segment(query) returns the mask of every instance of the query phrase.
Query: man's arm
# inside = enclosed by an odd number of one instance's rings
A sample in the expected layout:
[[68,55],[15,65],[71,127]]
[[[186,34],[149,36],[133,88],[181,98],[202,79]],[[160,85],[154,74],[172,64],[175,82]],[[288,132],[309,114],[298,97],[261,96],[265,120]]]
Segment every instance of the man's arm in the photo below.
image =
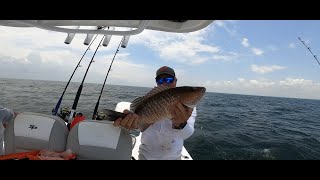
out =
[[173,103],[173,104],[169,110],[172,117],[172,131],[178,136],[184,139],[186,139],[192,135],[194,131],[194,127],[195,119],[197,115],[196,110],[196,108],[189,108],[183,105],[179,102],[178,102]]
[[172,129],[176,135],[184,139],[186,139],[190,137],[194,132],[194,125],[196,118],[196,108],[194,108],[194,109],[191,116],[190,117],[187,121],[187,123],[183,129],[174,129],[174,128]]

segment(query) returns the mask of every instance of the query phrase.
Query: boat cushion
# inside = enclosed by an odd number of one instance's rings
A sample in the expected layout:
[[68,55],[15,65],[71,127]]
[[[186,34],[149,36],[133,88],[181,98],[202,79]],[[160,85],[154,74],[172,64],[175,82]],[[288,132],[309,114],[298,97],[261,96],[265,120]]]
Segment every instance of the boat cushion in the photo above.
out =
[[116,160],[130,160],[132,152],[132,138],[129,131],[121,128],[113,126],[112,122],[107,121],[89,120],[85,120],[76,124],[70,131],[67,142],[67,149],[70,149],[77,154],[77,159],[83,160],[85,159]]
[[55,151],[65,151],[67,136],[68,138],[68,130],[64,120],[57,116],[34,113],[28,112],[24,112],[17,115],[14,120],[10,121],[6,129],[4,138],[5,142],[5,154],[15,153],[36,150],[43,150],[45,149]]

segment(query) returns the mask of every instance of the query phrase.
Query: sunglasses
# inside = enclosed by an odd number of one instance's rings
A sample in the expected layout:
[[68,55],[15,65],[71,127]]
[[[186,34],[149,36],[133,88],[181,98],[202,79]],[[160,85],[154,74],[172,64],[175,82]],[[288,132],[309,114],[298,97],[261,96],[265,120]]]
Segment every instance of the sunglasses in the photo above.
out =
[[174,79],[173,77],[168,77],[166,78],[162,78],[156,79],[156,83],[159,84],[164,84],[162,83],[166,82],[166,84],[170,84],[173,83]]

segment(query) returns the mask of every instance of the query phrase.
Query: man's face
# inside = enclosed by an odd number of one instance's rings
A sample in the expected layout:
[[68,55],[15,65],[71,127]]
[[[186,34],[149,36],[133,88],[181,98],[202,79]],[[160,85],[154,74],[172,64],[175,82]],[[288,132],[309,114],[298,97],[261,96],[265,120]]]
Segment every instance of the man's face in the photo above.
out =
[[170,86],[168,87],[172,88],[176,87],[176,82],[177,82],[176,78],[171,76],[172,75],[163,74],[161,75],[159,75],[159,76],[156,81],[157,81],[157,86]]

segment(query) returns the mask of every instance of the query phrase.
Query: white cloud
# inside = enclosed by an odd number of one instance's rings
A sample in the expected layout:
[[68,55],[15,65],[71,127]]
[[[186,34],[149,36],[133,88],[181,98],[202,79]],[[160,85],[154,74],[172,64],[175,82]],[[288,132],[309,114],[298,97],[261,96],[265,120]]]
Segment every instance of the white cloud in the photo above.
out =
[[222,27],[225,26],[225,22],[220,20],[216,20],[215,22],[214,20],[215,25],[220,26],[218,27]]
[[[130,59],[130,53],[119,53],[114,61],[111,69],[108,76],[107,83],[112,84],[122,85],[139,86],[152,87],[155,85],[154,76],[156,69],[155,67],[137,63],[134,60]],[[94,63],[90,69],[90,73],[88,75],[87,81],[89,82],[102,83],[107,73],[111,63],[113,55],[105,55],[107,56],[102,56],[96,59]]]
[[200,61],[201,62],[205,62],[208,58],[205,57],[200,55],[201,52],[214,53],[218,52],[220,50],[216,47],[213,47],[201,44],[197,41],[186,41],[182,42],[176,42],[161,48],[160,51],[160,57],[170,60],[174,60],[178,62],[181,62],[194,64]]
[[[72,42],[68,45],[64,44],[64,41],[67,36],[66,33],[59,33],[33,28],[17,28],[0,26],[1,36],[2,41],[1,43],[3,48],[0,49],[0,56],[5,57],[12,57],[9,61],[16,61],[20,60],[22,64],[21,59],[27,59],[28,56],[34,52],[42,51],[40,52],[41,63],[49,63],[48,66],[54,63],[61,64],[66,59],[80,59],[79,55],[83,53],[87,47],[82,44],[86,36],[85,34],[76,34]],[[199,31],[188,33],[180,33],[182,34],[159,32],[150,30],[146,30],[138,35],[130,37],[129,45],[142,44],[156,51],[159,56],[165,60],[169,61],[173,61],[184,64],[190,65],[201,64],[210,60],[230,60],[235,57],[222,53],[218,46],[207,44],[208,31],[215,26],[226,28],[226,23],[233,23],[233,21],[214,21],[211,27]],[[101,47],[99,50],[100,53],[114,53],[113,51],[118,45],[122,37],[113,36],[108,47]],[[100,35],[91,47],[91,54],[93,53],[102,36]]]
[[286,67],[276,65],[266,66],[262,66],[254,65],[255,64],[251,65],[251,70],[254,72],[262,74],[268,73],[278,70],[285,69]]
[[251,49],[254,54],[259,56],[260,55],[261,55],[265,52],[262,50],[257,48],[253,48]]
[[[264,88],[274,86],[276,83],[272,81],[264,79],[257,80],[253,79],[251,80],[247,80],[243,78],[238,78],[238,81],[218,81],[214,82],[210,81],[206,81],[206,85],[210,87],[214,87],[213,89],[218,88],[216,89],[234,88],[232,89],[249,88],[249,89],[256,88]],[[229,93],[231,89],[229,89],[228,91]]]
[[215,20],[213,24],[212,23],[212,27],[216,27],[214,26],[218,27],[223,28],[232,36],[236,36],[237,35],[237,31],[233,28],[229,28],[228,25],[229,24],[234,24],[237,22],[233,20]]
[[272,86],[276,83],[269,81],[263,81],[253,80],[249,80],[250,87],[251,86],[261,88],[267,88]]
[[188,64],[197,64],[202,63],[210,59],[208,54],[215,54],[220,52],[220,48],[216,46],[205,44],[204,42],[206,39],[208,31],[207,28],[199,31],[183,34],[178,34],[159,32],[148,30],[144,31],[140,34],[132,37],[131,43],[136,44],[142,44],[158,52],[161,58],[165,60],[169,60],[181,63]]
[[[255,55],[259,55],[258,56],[263,54],[264,52],[264,51],[258,48],[252,47],[251,50]],[[248,38],[242,38],[242,39],[241,43],[243,47],[245,47],[249,48],[251,45],[250,46]]]
[[[59,51],[57,50],[54,50],[50,51],[44,51],[40,52],[41,62],[43,63],[52,64],[56,64],[62,66],[70,65],[74,63],[74,61],[80,59],[79,56],[78,56],[70,51],[64,50]],[[70,63],[71,62],[73,63]]]
[[312,86],[314,84],[312,80],[298,79],[291,78],[287,78],[284,80],[279,82],[280,85],[283,86],[292,86],[296,87],[307,86]]
[[320,94],[316,92],[320,92],[320,83],[315,83],[311,80],[307,80],[302,78],[286,78],[285,80],[275,81],[270,80],[266,79],[252,79],[238,78],[238,81],[214,81],[206,80],[202,85],[206,87],[208,92],[216,92],[236,94],[258,95],[265,96],[287,97],[296,98],[320,99]]
[[247,38],[243,38],[243,39],[241,43],[244,47],[249,47],[248,39]]

